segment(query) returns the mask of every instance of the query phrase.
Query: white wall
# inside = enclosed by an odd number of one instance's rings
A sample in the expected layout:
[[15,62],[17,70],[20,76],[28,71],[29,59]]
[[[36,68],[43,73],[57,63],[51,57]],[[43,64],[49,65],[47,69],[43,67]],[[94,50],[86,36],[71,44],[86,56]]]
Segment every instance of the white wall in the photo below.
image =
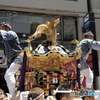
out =
[[25,7],[30,8],[45,9],[50,10],[48,9],[55,10],[70,11],[77,12],[87,12],[87,2],[86,1],[88,0],[83,0],[73,1],[59,0],[0,0],[0,5],[6,6],[19,7],[23,7],[21,8]]

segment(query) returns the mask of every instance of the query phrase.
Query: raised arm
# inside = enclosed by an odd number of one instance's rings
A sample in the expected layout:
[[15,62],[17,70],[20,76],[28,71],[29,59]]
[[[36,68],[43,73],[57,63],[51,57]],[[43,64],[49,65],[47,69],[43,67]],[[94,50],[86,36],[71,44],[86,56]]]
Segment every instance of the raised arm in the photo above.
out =
[[100,50],[100,41],[89,40],[88,43],[89,47],[94,50]]

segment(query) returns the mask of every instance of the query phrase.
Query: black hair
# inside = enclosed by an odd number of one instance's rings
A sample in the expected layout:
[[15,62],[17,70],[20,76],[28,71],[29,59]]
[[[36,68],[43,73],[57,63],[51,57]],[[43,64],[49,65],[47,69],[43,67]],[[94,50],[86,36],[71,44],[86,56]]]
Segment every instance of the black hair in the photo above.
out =
[[80,97],[83,99],[81,100],[85,100],[85,97]]
[[[71,89],[71,85],[69,84],[63,84],[59,85],[57,89],[61,91],[66,91]],[[70,93],[56,93],[55,96],[57,100],[61,100],[63,96],[64,97],[68,97]]]
[[65,84],[67,83],[63,84],[62,84],[58,86],[58,90],[70,90],[71,89],[71,85],[69,84]]
[[1,24],[0,22],[0,27],[2,24],[4,28],[5,27],[9,29],[10,31],[12,29],[11,25],[9,23],[3,22]]

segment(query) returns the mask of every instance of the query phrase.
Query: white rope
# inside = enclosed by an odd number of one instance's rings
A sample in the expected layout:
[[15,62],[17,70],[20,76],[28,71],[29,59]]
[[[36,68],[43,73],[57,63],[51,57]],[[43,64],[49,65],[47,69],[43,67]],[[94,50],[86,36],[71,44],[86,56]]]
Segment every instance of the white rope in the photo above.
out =
[[57,89],[53,91],[55,96],[56,93],[70,93],[75,91],[69,90],[59,90]]
[[40,94],[40,95],[33,99],[34,98],[30,97],[30,100],[35,100],[39,99],[43,94],[44,96],[44,92]]

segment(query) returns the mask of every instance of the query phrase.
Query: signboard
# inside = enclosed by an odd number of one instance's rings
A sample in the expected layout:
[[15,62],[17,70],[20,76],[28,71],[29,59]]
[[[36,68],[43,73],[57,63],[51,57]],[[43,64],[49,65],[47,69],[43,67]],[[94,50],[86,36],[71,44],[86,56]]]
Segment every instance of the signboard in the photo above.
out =
[[83,18],[83,25],[82,29],[83,33],[87,32],[88,31],[92,31],[94,33],[92,30],[94,29],[94,22],[95,24],[94,19],[94,13],[90,13],[86,14]]
[[84,16],[83,21],[85,24],[88,20],[89,22],[89,14],[88,14]]

